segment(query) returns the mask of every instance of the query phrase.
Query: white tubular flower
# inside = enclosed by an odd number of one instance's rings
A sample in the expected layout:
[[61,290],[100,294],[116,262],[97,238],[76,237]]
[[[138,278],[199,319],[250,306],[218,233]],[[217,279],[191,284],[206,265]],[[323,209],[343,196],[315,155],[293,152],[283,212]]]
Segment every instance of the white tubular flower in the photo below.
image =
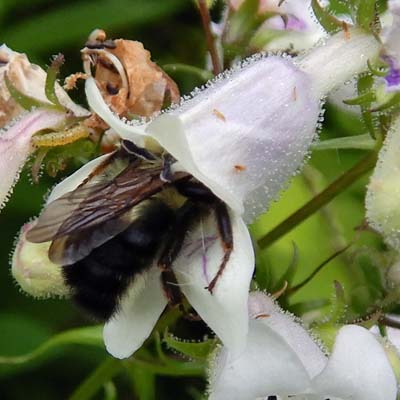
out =
[[332,354],[328,358],[309,333],[290,315],[282,311],[271,298],[261,293],[252,293],[249,300],[250,318],[250,327],[247,347],[241,356],[233,361],[229,356],[229,352],[224,346],[220,349],[212,362],[210,380],[210,400],[296,399],[303,400],[395,400],[397,395],[397,384],[393,370],[383,347],[370,331],[355,325],[343,326],[337,335]]
[[367,60],[378,56],[379,45],[372,36],[353,30],[348,41],[343,32],[332,37],[322,46],[314,49],[294,64],[290,59],[275,56],[267,57],[255,57],[218,77],[202,91],[197,91],[191,99],[184,101],[181,106],[164,113],[146,125],[132,126],[117,118],[109,109],[102,99],[94,80],[90,78],[86,82],[86,91],[89,104],[93,110],[124,138],[141,143],[144,134],[157,140],[161,146],[176,158],[180,167],[191,174],[208,187],[238,214],[244,214],[245,222],[251,222],[260,212],[265,210],[291,176],[298,170],[311,143],[316,138],[316,128],[320,113],[320,99],[340,84],[367,68]]
[[369,225],[380,233],[381,233],[386,243],[399,251],[400,247],[400,166],[398,156],[400,149],[400,118],[398,117],[394,122],[388,133],[383,146],[379,154],[378,162],[372,175],[368,186],[366,198],[366,215]]
[[31,139],[34,134],[42,130],[56,128],[65,121],[66,115],[64,112],[50,111],[43,108],[25,114],[21,117],[13,122],[10,126],[0,131],[0,209],[4,206],[13,187],[19,176],[19,174],[27,159],[33,150]]

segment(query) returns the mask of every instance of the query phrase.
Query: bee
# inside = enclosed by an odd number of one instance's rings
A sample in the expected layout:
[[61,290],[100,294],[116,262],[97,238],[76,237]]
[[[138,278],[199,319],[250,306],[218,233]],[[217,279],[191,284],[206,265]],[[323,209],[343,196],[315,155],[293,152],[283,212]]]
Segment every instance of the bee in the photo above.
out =
[[[126,140],[122,140],[120,148],[109,155],[78,187],[48,204],[27,236],[28,241],[36,243],[51,242],[48,255],[51,261],[62,266],[63,277],[71,292],[73,301],[82,309],[97,319],[108,320],[118,311],[120,302],[133,278],[157,262],[161,272],[162,287],[170,305],[182,304],[182,297],[172,267],[182,248],[187,233],[203,216],[213,212],[224,252],[218,271],[207,287],[211,295],[233,251],[233,234],[227,206],[206,187],[186,172],[173,172],[171,166],[175,161],[169,153],[159,156]],[[168,200],[172,191],[178,201]]]

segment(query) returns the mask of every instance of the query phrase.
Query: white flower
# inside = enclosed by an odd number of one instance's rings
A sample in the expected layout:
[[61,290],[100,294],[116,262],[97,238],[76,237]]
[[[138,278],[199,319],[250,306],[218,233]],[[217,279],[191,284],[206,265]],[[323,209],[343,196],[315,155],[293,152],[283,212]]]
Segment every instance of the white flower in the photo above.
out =
[[276,398],[280,399],[317,400],[395,400],[397,392],[396,378],[383,347],[372,333],[365,329],[355,325],[344,326],[338,332],[332,353],[328,358],[311,335],[290,315],[282,311],[271,298],[261,293],[252,293],[249,300],[250,327],[247,347],[239,358],[233,360],[226,348],[222,346],[212,363],[210,379],[210,400],[247,400]]
[[386,242],[395,249],[400,250],[400,210],[399,206],[400,196],[400,166],[398,156],[400,149],[400,118],[396,118],[391,127],[388,133],[383,146],[380,152],[378,161],[369,183],[366,198],[366,215],[369,225],[383,235]]
[[[151,137],[177,159],[176,169],[185,170],[214,192],[228,207],[232,223],[233,252],[212,294],[206,288],[220,265],[223,251],[213,216],[203,218],[201,223],[187,234],[182,250],[172,266],[182,291],[199,315],[216,333],[233,356],[237,357],[245,348],[248,329],[247,303],[249,286],[254,268],[254,254],[249,234],[243,219],[249,222],[265,209],[300,166],[310,144],[314,139],[320,112],[320,98],[338,84],[366,68],[367,59],[376,56],[379,48],[374,39],[365,34],[354,31],[350,41],[345,41],[343,34],[335,36],[324,46],[299,59],[297,67],[290,59],[278,57],[257,57],[220,76],[205,89],[179,107],[162,114],[148,123],[136,126],[119,119],[108,109],[92,77],[85,82],[89,106],[122,137],[142,145]],[[154,264],[132,283],[122,300],[118,311],[105,325],[104,338],[108,351],[116,357],[127,357],[137,350],[150,333],[167,302],[160,284],[160,271]],[[86,165],[55,188],[49,198],[49,202],[77,187],[103,159],[99,158]]]
[[[28,113],[23,110],[12,97],[7,88],[5,81],[6,75],[13,86],[25,95],[46,104],[51,105],[45,95],[46,72],[38,66],[30,63],[26,55],[12,51],[4,44],[0,48],[0,126],[7,124],[0,132],[0,209],[3,207],[13,186],[17,180],[20,172],[27,159],[34,150],[31,141],[32,136],[41,130],[58,128],[66,119],[68,114],[62,112],[54,111],[45,108],[37,109]],[[89,114],[86,110],[72,102],[64,90],[57,83],[56,92],[61,103],[76,116],[81,116]]]

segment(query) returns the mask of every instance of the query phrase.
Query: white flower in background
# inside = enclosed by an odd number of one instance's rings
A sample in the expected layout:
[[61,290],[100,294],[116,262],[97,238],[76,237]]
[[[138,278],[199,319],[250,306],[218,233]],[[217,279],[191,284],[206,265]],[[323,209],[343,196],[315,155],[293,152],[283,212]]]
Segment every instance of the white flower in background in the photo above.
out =
[[[323,28],[317,21],[312,9],[310,0],[260,0],[259,13],[271,12],[279,14],[271,17],[266,20],[259,29],[259,32],[267,30],[285,33],[273,39],[269,42],[265,48],[266,50],[293,49],[298,51],[310,48],[327,35]],[[243,0],[230,0],[230,4],[237,10],[243,2]]]
[[[320,99],[338,84],[366,68],[367,59],[376,57],[379,47],[374,38],[354,30],[351,40],[346,41],[343,34],[336,35],[322,47],[297,60],[297,66],[291,59],[279,57],[255,58],[220,76],[192,98],[145,124],[133,125],[116,117],[104,102],[93,78],[86,79],[86,91],[89,105],[101,118],[123,138],[141,145],[151,138],[156,141],[177,160],[174,170],[184,170],[208,187],[228,206],[232,225],[234,250],[212,294],[206,288],[219,267],[222,256],[221,243],[216,239],[218,233],[212,217],[203,218],[202,223],[189,232],[179,256],[173,263],[173,268],[183,293],[202,318],[216,333],[233,356],[237,357],[245,348],[249,322],[247,308],[249,284],[254,270],[254,258],[252,244],[244,221],[249,222],[265,209],[300,166],[315,135],[320,113]],[[159,269],[154,265],[134,281],[122,299],[119,310],[104,326],[104,339],[108,352],[119,358],[128,357],[138,349],[151,332],[167,301],[161,288]],[[49,197],[48,203],[77,187],[104,158],[99,158],[86,165],[57,186]]]
[[[53,111],[45,107],[34,110],[29,113],[24,111],[11,96],[7,88],[4,77],[7,76],[13,86],[25,95],[46,104],[50,104],[45,95],[46,72],[36,65],[30,63],[25,54],[14,52],[3,44],[0,48],[0,126],[7,124],[0,132],[0,210],[4,205],[8,196],[18,178],[20,172],[27,159],[34,150],[31,140],[32,136],[43,129],[54,129],[61,126],[68,116],[65,112]],[[76,116],[87,115],[87,111],[73,102],[62,88],[57,84],[56,93],[62,105]]]
[[388,133],[383,146],[380,151],[378,161],[369,183],[366,198],[366,215],[369,225],[380,233],[381,233],[387,244],[399,251],[400,247],[400,165],[399,161],[400,141],[400,119],[398,116],[393,123]]
[[239,358],[233,360],[227,348],[222,347],[211,362],[209,400],[299,399],[303,400],[395,400],[397,395],[397,384],[393,370],[383,347],[372,332],[355,325],[348,325],[341,328],[337,335],[332,353],[328,358],[313,337],[289,314],[282,311],[271,298],[261,293],[252,293],[249,300],[250,326],[247,347]]

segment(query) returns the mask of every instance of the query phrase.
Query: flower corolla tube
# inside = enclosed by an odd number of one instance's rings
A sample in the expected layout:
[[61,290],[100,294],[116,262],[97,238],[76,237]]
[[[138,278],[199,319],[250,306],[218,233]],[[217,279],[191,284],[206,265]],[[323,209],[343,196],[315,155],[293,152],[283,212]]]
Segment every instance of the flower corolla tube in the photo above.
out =
[[393,369],[384,348],[375,335],[366,329],[355,325],[348,325],[341,328],[337,334],[332,353],[328,357],[313,336],[302,327],[290,314],[286,313],[276,304],[272,298],[262,293],[250,293],[249,303],[250,325],[248,341],[246,348],[239,358],[232,359],[226,347],[219,348],[211,361],[210,374],[209,400],[252,400],[256,399],[331,400],[395,400],[397,395],[397,384]]
[[[217,335],[229,350],[232,357],[238,357],[245,348],[249,325],[247,306],[249,285],[254,271],[254,256],[252,244],[245,222],[251,222],[275,199],[288,180],[300,167],[311,143],[316,137],[316,130],[321,110],[321,98],[339,84],[366,69],[367,60],[377,57],[379,45],[372,36],[353,30],[349,41],[342,32],[329,39],[327,43],[296,60],[280,56],[255,57],[222,74],[188,100],[147,122],[134,124],[120,119],[112,113],[102,97],[93,77],[86,80],[86,93],[90,108],[123,138],[143,147],[151,139],[176,160],[171,171],[188,173],[209,189],[226,205],[231,222],[233,249],[225,268],[212,293],[207,288],[212,278],[216,275],[224,256],[215,219],[212,214],[202,217],[200,222],[188,231],[180,252],[172,266],[179,288],[199,315]],[[120,358],[128,357],[138,349],[151,332],[167,303],[160,280],[160,269],[155,261],[133,280],[121,298],[118,309],[106,323],[104,329],[104,338],[107,349],[113,355]],[[45,210],[57,199],[78,187],[104,159],[107,155],[92,161],[55,187],[49,197]]]

